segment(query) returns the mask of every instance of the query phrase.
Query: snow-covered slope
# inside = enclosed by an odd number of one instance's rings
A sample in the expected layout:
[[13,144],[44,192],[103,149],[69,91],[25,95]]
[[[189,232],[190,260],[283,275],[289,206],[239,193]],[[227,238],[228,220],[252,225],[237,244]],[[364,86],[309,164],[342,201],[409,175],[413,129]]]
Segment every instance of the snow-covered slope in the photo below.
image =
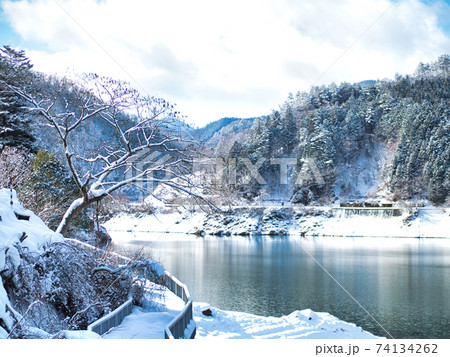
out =
[[[64,239],[61,235],[53,232],[43,223],[43,221],[32,212],[24,209],[17,199],[16,192],[12,190],[12,199],[13,205],[10,204],[11,200],[11,191],[7,189],[0,189],[0,272],[6,272],[10,269],[15,270],[21,264],[20,260],[19,249],[26,249],[33,251],[39,251],[44,246],[52,242],[63,241]],[[12,311],[16,317],[21,315],[13,309],[3,285],[3,281],[0,277],[0,319],[10,330],[13,324]],[[6,338],[8,333],[0,326],[0,338]],[[28,220],[18,219],[18,215],[22,218],[28,218]]]

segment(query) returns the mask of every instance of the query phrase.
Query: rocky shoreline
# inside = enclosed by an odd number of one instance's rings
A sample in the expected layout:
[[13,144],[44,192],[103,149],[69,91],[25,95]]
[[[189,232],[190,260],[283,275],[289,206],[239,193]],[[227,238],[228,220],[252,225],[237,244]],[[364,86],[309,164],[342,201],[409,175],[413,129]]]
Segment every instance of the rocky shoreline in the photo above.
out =
[[250,206],[232,208],[208,214],[202,211],[176,210],[148,215],[141,215],[119,214],[104,224],[107,230],[125,230],[131,232],[143,232],[189,234],[200,236],[214,236],[218,237],[262,235],[273,236],[337,236],[406,237],[414,238],[419,237],[450,238],[450,234],[447,228],[450,224],[450,208],[426,207],[365,208],[345,207],[276,207]]
[[252,235],[258,235],[281,236],[290,234],[296,228],[300,229],[300,233],[306,234],[309,229],[301,224],[308,222],[308,218],[315,217],[319,217],[330,218],[333,214],[331,209],[306,209],[284,208],[279,209],[261,208],[240,208],[218,213],[211,214],[206,216],[203,222],[203,226],[194,233],[200,235],[228,236],[235,235],[243,236]]

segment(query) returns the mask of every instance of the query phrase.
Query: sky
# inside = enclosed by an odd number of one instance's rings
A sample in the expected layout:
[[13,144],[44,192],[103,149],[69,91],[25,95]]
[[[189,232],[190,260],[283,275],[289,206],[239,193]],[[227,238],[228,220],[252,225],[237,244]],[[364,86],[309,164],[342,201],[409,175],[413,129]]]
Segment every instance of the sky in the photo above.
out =
[[394,78],[395,74],[412,74],[420,62],[426,63],[436,60],[441,54],[450,54],[450,0],[228,0],[224,1],[198,0],[0,0],[0,45],[6,45],[25,50],[38,71],[64,75],[69,72],[93,72],[130,82],[132,86],[146,94],[160,96],[177,104],[177,109],[187,116],[186,122],[199,127],[223,117],[253,117],[269,114],[283,103],[290,93],[309,90],[312,85]]

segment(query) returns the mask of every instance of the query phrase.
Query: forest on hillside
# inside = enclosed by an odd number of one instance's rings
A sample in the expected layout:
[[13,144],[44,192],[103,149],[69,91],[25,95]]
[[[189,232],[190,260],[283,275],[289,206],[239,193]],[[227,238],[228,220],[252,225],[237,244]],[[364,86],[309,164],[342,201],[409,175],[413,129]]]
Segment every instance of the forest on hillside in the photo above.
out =
[[[328,203],[342,197],[375,196],[381,193],[393,200],[428,199],[435,205],[448,204],[450,183],[450,84],[449,79],[450,55],[442,55],[435,62],[428,64],[420,63],[413,75],[398,75],[392,80],[366,81],[354,84],[346,83],[325,85],[312,87],[309,92],[299,92],[295,95],[290,94],[287,100],[275,111],[266,117],[256,121],[246,142],[236,141],[229,153],[229,157],[237,158],[237,188],[244,196],[250,198],[258,197],[263,190],[271,196],[279,187],[281,165],[273,165],[268,158],[295,158],[295,164],[288,174],[287,195],[293,202],[307,204],[319,201]],[[248,158],[253,164],[260,161],[259,170],[267,184],[262,184],[255,179],[249,180],[249,171],[241,158]],[[351,178],[369,170],[373,169],[372,177],[367,177],[365,184],[373,188],[364,192],[358,191],[358,181]],[[298,175],[308,178],[299,184]]]

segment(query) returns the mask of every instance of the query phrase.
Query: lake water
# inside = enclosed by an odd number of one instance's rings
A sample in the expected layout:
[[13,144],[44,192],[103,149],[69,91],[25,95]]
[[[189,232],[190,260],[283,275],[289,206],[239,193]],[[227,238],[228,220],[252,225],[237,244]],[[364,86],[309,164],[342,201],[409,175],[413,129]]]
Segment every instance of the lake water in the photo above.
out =
[[165,267],[187,285],[194,301],[205,302],[220,309],[239,311],[268,316],[284,316],[294,311],[309,308],[318,312],[328,312],[345,321],[351,322],[376,335],[399,338],[450,338],[450,239],[362,238],[240,237],[207,237],[199,238],[186,235],[116,232],[110,232],[114,241],[119,240],[115,248],[129,254],[143,247],[146,257],[160,261]]

